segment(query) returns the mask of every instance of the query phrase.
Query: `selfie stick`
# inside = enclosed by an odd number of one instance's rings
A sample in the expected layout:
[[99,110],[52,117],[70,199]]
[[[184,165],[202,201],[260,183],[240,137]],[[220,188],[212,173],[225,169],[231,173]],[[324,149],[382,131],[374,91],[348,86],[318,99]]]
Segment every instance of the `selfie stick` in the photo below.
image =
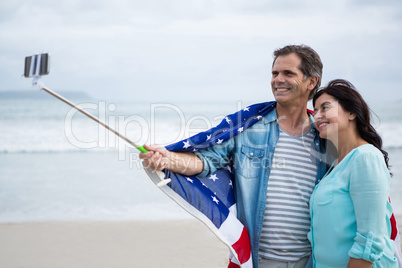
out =
[[[136,148],[143,153],[149,152],[143,146],[139,146],[103,122],[96,117],[90,114],[84,110],[74,104],[65,98],[48,88],[44,86],[44,85],[40,80],[41,77],[39,73],[39,69],[41,65],[41,58],[40,55],[36,61],[36,66],[33,59],[31,62],[30,71],[30,76],[34,78],[32,84],[40,89],[45,91],[58,99],[62,101],[83,114],[90,118],[110,131],[131,145]],[[161,187],[171,182],[170,178],[164,180],[164,174],[160,171],[156,171],[157,174],[161,181],[156,186]]]

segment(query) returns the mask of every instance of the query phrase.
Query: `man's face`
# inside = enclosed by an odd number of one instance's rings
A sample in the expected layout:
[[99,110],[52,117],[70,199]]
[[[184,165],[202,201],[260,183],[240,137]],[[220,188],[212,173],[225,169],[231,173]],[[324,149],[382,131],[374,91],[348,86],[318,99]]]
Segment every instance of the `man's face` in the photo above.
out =
[[311,85],[311,79],[305,79],[303,74],[299,68],[301,61],[300,57],[297,54],[293,53],[285,56],[279,56],[276,60],[273,66],[272,71],[272,76],[271,83],[272,91],[276,101],[280,104],[292,104],[293,102],[298,103],[299,101],[303,101],[307,102],[310,91],[315,87]]

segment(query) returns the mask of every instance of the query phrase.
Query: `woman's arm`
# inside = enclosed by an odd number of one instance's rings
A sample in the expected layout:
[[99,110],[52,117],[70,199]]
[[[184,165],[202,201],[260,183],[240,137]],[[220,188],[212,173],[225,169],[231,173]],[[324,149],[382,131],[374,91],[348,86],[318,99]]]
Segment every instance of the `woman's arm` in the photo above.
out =
[[371,268],[373,265],[374,264],[370,262],[362,259],[358,259],[350,258],[347,268]]
[[377,261],[383,256],[386,243],[385,239],[388,235],[387,220],[387,206],[390,183],[390,178],[389,173],[382,155],[374,150],[368,151],[366,147],[362,152],[356,153],[353,163],[351,163],[350,184],[350,193],[354,208],[356,220],[357,230],[353,245],[349,252],[350,258],[369,261],[373,263]]

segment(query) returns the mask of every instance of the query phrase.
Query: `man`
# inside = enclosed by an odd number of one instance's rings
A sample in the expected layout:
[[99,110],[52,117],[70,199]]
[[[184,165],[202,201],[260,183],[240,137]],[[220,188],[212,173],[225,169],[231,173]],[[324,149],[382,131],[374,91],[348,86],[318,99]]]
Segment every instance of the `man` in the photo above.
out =
[[139,154],[145,165],[157,170],[167,169],[185,175],[199,174],[198,177],[205,177],[232,161],[235,168],[235,192],[238,217],[249,232],[254,267],[304,267],[311,252],[311,247],[306,235],[310,229],[310,219],[308,206],[309,198],[316,184],[322,177],[327,169],[324,148],[313,125],[312,117],[307,113],[307,104],[320,86],[323,66],[318,54],[308,46],[300,45],[292,45],[276,50],[274,56],[271,85],[273,94],[277,103],[275,108],[257,123],[224,143],[193,153],[183,153],[171,152],[160,146],[145,146],[151,152]]

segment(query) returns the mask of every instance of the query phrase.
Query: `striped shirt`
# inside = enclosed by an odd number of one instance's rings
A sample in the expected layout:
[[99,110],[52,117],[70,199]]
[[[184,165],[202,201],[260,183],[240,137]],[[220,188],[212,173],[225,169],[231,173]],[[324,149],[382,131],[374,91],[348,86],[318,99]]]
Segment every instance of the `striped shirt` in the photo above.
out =
[[311,247],[307,237],[310,227],[309,202],[310,196],[314,190],[317,173],[317,167],[315,158],[311,155],[314,139],[313,129],[311,128],[306,133],[300,136],[293,136],[281,130],[273,158],[267,191],[267,199],[260,242],[259,253],[261,257],[274,260],[290,262],[297,261],[311,252]]

